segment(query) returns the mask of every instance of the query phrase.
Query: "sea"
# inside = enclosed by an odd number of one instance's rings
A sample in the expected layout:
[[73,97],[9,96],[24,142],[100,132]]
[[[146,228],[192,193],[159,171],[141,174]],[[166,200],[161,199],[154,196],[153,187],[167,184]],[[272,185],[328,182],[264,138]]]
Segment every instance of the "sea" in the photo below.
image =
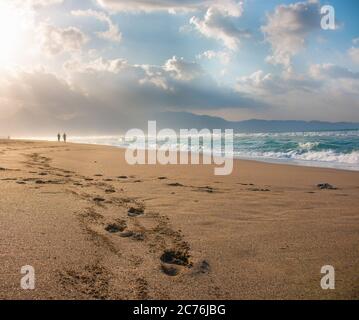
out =
[[[265,133],[235,133],[233,139],[233,153],[229,156],[240,159],[244,159],[257,160],[267,162],[282,163],[311,166],[353,170],[359,171],[359,130],[352,130],[350,131],[337,131],[303,132]],[[76,143],[83,143],[113,146],[123,148],[130,146],[133,141],[129,141],[120,135],[116,136],[74,136],[68,135],[68,141]],[[188,146],[181,144],[180,139],[170,139],[174,149],[184,151],[188,150],[208,153],[212,150],[211,145],[207,143],[209,139],[203,139],[199,145],[192,145]],[[154,148],[159,147],[169,140],[159,137],[156,146],[147,144],[147,147]],[[224,142],[226,137],[223,133],[220,141]],[[224,149],[215,151],[218,155]],[[47,140],[56,140],[48,138],[41,138]],[[145,144],[141,146],[145,149]]]

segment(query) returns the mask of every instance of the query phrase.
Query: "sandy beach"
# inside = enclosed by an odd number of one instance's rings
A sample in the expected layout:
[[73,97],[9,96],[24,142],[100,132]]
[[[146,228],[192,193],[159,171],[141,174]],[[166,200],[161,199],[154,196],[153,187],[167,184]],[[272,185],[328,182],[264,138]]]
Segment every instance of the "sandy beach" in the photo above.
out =
[[[44,142],[1,140],[0,148],[0,299],[342,299],[359,299],[359,172],[235,160],[233,174],[229,176],[214,176],[212,165],[145,165],[131,166],[126,163],[122,149],[103,146]],[[24,290],[20,287],[21,269],[25,264],[33,266],[36,273],[36,290]],[[335,290],[323,290],[320,285],[321,269],[325,264],[335,267]],[[318,183],[329,183],[337,188],[332,190],[317,188]]]

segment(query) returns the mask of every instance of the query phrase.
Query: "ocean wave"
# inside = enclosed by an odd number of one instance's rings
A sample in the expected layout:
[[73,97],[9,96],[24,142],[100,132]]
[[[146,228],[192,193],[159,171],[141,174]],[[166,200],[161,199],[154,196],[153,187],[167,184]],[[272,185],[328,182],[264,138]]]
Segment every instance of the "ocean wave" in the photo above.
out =
[[359,137],[359,130],[347,130],[343,131],[323,131],[301,132],[269,132],[247,133],[235,133],[234,136],[239,138],[260,137],[317,137],[349,137],[347,136]]
[[256,159],[262,159],[285,160],[295,160],[311,162],[311,163],[316,162],[338,164],[345,164],[352,165],[359,168],[359,151],[354,151],[350,153],[337,153],[333,150],[319,151],[310,151],[302,153],[293,150],[288,152],[235,152],[235,156]]
[[328,151],[313,151],[297,155],[294,156],[294,159],[309,161],[331,162],[348,164],[352,164],[359,165],[359,151],[354,151],[350,153],[345,154],[343,153],[337,153],[331,150],[326,150]]
[[310,150],[318,146],[319,146],[320,143],[318,142],[300,142],[299,144],[298,142],[299,149],[304,150]]

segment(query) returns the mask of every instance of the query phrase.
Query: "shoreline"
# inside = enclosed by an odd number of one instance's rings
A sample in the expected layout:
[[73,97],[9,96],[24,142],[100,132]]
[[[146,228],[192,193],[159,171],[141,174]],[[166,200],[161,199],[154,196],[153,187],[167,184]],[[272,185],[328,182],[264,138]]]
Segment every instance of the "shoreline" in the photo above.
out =
[[[233,161],[250,161],[262,163],[293,166],[314,168],[323,169],[329,169],[343,171],[355,172],[359,172],[359,167],[358,169],[350,168],[345,168],[345,164],[343,167],[337,166],[330,166],[330,162],[321,162],[322,165],[315,165],[316,161],[296,160],[275,159],[271,158],[260,158],[240,157],[233,157]],[[81,142],[75,142],[69,141],[65,143],[79,144],[77,145],[101,146],[113,148],[117,148],[122,150],[126,150],[126,147],[122,146],[116,146],[108,144],[85,143]],[[44,140],[22,139],[10,139],[13,141],[27,141],[38,142],[59,143],[54,140]],[[196,154],[202,154],[199,152],[193,152]],[[208,156],[208,153],[203,154]],[[148,150],[147,148],[142,150]],[[324,164],[328,163],[327,166]]]

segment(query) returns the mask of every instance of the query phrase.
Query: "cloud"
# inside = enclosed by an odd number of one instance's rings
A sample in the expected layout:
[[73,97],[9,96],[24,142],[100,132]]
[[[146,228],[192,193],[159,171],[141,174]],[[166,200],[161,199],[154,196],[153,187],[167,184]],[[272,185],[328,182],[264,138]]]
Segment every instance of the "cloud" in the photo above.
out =
[[295,91],[298,95],[298,99],[303,92],[312,93],[317,95],[316,99],[318,99],[325,91],[327,95],[333,93],[333,89],[338,93],[340,90],[342,93],[352,91],[352,83],[359,83],[359,73],[337,65],[331,64],[316,64],[310,66],[308,71],[306,74],[298,75],[291,73],[285,73],[281,75],[275,75],[259,70],[249,75],[238,78],[236,87],[238,91],[269,98],[274,95],[286,95]]
[[182,0],[133,0],[129,1],[125,0],[96,0],[100,5],[109,10],[117,12],[145,12],[166,11],[171,13],[180,12],[190,12],[205,9],[211,6],[231,16],[241,16],[241,8],[235,0]]
[[[293,118],[310,120],[317,119],[335,121],[344,119],[351,120],[359,117],[359,73],[355,72],[343,67],[331,64],[310,65],[308,72],[303,74],[285,73],[281,75],[275,75],[259,70],[247,76],[238,78],[236,88],[240,94],[254,97],[254,96],[272,106],[272,108],[261,110],[261,116],[273,119],[293,119]],[[270,113],[266,113],[267,109]]]
[[274,64],[280,64],[286,67],[290,67],[292,57],[300,52],[304,48],[306,38],[313,30],[319,30],[321,18],[319,4],[317,1],[310,0],[306,2],[298,2],[294,4],[284,5],[280,5],[276,7],[273,13],[267,15],[267,24],[262,26],[261,30],[265,35],[267,41],[271,44],[272,50],[272,55],[267,58],[267,61]]
[[[105,59],[102,57],[85,62],[80,59],[66,61],[64,64],[64,68],[69,72],[94,73],[101,72],[118,73],[124,70],[128,70],[132,69],[137,71],[141,70],[140,75],[149,78],[157,78],[159,77],[175,79],[179,81],[191,81],[204,75],[204,71],[198,63],[187,61],[183,58],[178,58],[176,55],[164,62],[164,66],[146,65],[131,65],[124,59]],[[139,73],[137,76],[140,77]]]
[[[67,120],[75,116],[77,112],[75,106],[78,105],[86,105],[86,98],[72,89],[66,81],[59,78],[56,75],[39,70],[35,70],[30,72],[20,71],[6,76],[6,85],[2,87],[2,92],[12,104],[13,108],[22,114],[36,115],[38,119],[34,118],[33,120],[38,126],[44,120],[50,124],[60,119]],[[18,121],[26,120],[29,124],[31,128],[31,119],[24,119],[20,117]]]
[[144,70],[145,74],[143,78],[139,79],[139,83],[142,85],[150,84],[150,85],[154,86],[163,90],[168,90],[172,91],[175,90],[171,87],[165,74],[163,74],[161,70],[158,69],[158,67],[147,65],[143,65],[140,67]]
[[112,59],[107,60],[101,57],[87,63],[84,63],[79,60],[70,60],[65,62],[63,66],[64,66],[65,70],[69,72],[74,71],[85,73],[107,72],[116,73],[120,72],[123,68],[127,66],[127,61],[124,59]]
[[[348,69],[344,67],[332,64],[328,64],[314,65],[310,66],[309,73],[312,78],[322,82],[322,89],[320,93],[319,91],[318,97],[322,96],[333,97],[340,97],[344,101],[350,98],[356,99],[355,104],[354,101],[350,107],[359,109],[358,103],[359,99],[359,72],[355,72]],[[343,103],[337,105],[338,107],[342,108]],[[331,101],[330,104],[334,104]]]
[[232,58],[232,52],[228,51],[219,51],[207,50],[202,53],[198,55],[197,54],[197,59],[209,59],[207,60],[218,59],[222,64],[226,65],[230,63]]
[[18,2],[21,2],[22,4],[26,4],[32,7],[37,8],[43,7],[60,4],[63,3],[64,0],[22,0]]
[[[238,49],[241,39],[245,38],[250,36],[250,33],[246,30],[239,29],[231,19],[232,15],[231,11],[222,10],[217,7],[210,7],[207,11],[203,19],[194,16],[190,20],[190,24],[194,26],[196,30],[208,38],[212,38],[223,42],[224,45],[229,49],[235,51]],[[235,13],[234,17],[239,17],[242,12],[242,3],[237,3],[240,9]]]
[[315,64],[317,65],[312,65],[310,68],[310,74],[313,78],[320,79],[325,79],[329,80],[334,79],[359,79],[359,74],[358,72],[354,72],[346,68],[332,64]]
[[92,17],[96,18],[98,20],[107,24],[108,28],[106,31],[100,32],[96,32],[96,35],[101,38],[107,40],[115,42],[120,42],[122,38],[122,34],[119,30],[118,26],[114,24],[109,16],[103,12],[89,9],[87,10],[79,10],[71,11],[71,14],[75,16]]
[[353,48],[349,49],[348,53],[353,62],[356,62],[354,63],[359,64],[359,48],[355,47],[351,47]]
[[320,82],[314,80],[310,78],[302,76],[286,75],[279,76],[269,73],[265,73],[261,70],[259,70],[248,76],[241,77],[237,79],[237,87],[236,87],[239,92],[245,92],[256,95],[268,96],[275,95],[284,95],[290,92],[295,91],[302,91],[313,92],[321,86]]
[[191,17],[190,23],[195,29],[206,37],[215,39],[223,42],[226,47],[232,50],[237,50],[241,38],[248,37],[250,32],[239,29],[236,25],[230,18],[237,18],[241,16],[243,12],[243,2],[234,0],[201,0],[147,0],[149,1],[137,0],[128,1],[122,0],[97,0],[100,5],[112,12],[151,12],[166,11],[170,13],[183,12],[187,12],[206,11],[205,15],[203,19],[196,16]]
[[86,36],[82,31],[77,28],[73,27],[60,28],[53,25],[47,24],[42,24],[39,29],[41,47],[44,52],[49,55],[56,55],[65,52],[80,50],[82,47],[88,40]]
[[102,57],[85,62],[81,59],[64,63],[66,76],[62,77],[44,70],[20,71],[8,76],[6,81],[2,81],[4,74],[0,77],[0,96],[7,98],[6,105],[11,105],[17,115],[5,122],[15,131],[24,130],[37,132],[43,130],[49,132],[49,128],[59,128],[83,133],[92,132],[118,132],[135,126],[139,126],[159,112],[171,110],[179,111],[188,110],[212,110],[245,108],[254,109],[263,108],[264,104],[248,97],[243,96],[230,87],[220,86],[196,64],[176,57],[170,58],[161,65],[141,65],[131,64],[122,59],[106,59]]
[[174,56],[170,59],[168,59],[164,65],[164,70],[172,74],[176,79],[188,81],[188,80],[192,80],[197,77],[203,74],[204,72],[200,66],[196,63],[194,62],[190,62],[186,61],[182,58],[178,58]]

